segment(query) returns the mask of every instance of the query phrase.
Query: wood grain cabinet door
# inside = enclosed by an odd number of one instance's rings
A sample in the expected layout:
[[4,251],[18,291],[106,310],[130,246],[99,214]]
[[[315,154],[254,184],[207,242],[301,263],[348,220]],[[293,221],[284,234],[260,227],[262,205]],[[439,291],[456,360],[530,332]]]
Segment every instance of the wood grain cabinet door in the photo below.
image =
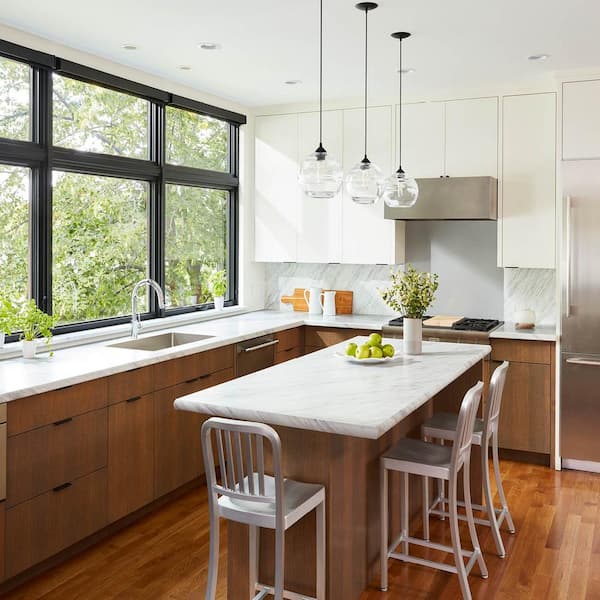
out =
[[[499,447],[507,449],[549,454],[551,447],[551,366],[546,364],[520,363],[512,362],[509,367],[503,395],[499,426]],[[491,368],[497,367],[501,363],[493,362]]]
[[111,405],[109,409],[108,430],[108,512],[109,522],[113,522],[151,502],[154,498],[154,405],[152,393],[139,397],[134,397],[126,401]]

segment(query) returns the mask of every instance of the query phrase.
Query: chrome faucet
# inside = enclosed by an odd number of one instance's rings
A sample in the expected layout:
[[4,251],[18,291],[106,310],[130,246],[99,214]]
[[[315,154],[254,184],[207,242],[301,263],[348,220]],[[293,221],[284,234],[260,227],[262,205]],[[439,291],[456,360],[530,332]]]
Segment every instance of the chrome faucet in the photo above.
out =
[[137,311],[137,295],[140,288],[146,286],[154,289],[156,293],[159,307],[161,309],[165,309],[164,297],[163,292],[157,282],[152,279],[148,278],[139,281],[133,288],[131,300],[132,317],[131,324],[131,335],[132,339],[137,339],[139,330],[141,329],[141,321],[140,316]]

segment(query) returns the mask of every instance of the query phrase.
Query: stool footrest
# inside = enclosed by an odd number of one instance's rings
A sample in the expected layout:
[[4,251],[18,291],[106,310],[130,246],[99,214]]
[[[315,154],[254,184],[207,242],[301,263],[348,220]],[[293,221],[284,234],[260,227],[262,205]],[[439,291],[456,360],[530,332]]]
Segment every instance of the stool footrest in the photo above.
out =
[[[261,600],[269,595],[274,595],[275,590],[273,586],[264,585],[264,584],[257,583],[255,588],[261,591],[251,600]],[[292,600],[316,600],[316,598],[302,594],[287,590],[283,590],[283,597]]]
[[[429,514],[444,517],[449,517],[449,512],[445,510],[441,510],[436,508],[438,505],[447,503],[447,499],[438,496],[431,504],[429,510]],[[499,528],[504,521],[508,512],[506,508],[500,508],[494,507],[494,511],[497,516],[497,522]],[[491,524],[489,519],[474,517],[474,522],[479,525],[490,526]],[[472,509],[475,511],[487,512],[487,507],[479,504],[472,504]],[[466,515],[458,514],[458,520],[467,521]],[[465,509],[465,505],[464,501],[457,501],[457,505]]]

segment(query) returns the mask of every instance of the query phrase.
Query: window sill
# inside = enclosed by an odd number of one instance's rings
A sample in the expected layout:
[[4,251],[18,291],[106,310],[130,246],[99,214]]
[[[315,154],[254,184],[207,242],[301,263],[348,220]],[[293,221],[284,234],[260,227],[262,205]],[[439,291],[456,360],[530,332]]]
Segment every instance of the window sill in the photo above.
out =
[[[242,306],[237,306],[226,307],[220,311],[213,309],[143,321],[141,333],[163,330],[184,325],[206,321],[210,321],[246,313],[252,311]],[[104,341],[108,341],[122,338],[129,337],[131,329],[130,323],[83,331],[64,334],[53,337],[51,346],[53,351]],[[0,349],[0,360],[18,357],[22,354],[20,342],[10,342]],[[44,343],[40,339],[41,352],[47,351]]]

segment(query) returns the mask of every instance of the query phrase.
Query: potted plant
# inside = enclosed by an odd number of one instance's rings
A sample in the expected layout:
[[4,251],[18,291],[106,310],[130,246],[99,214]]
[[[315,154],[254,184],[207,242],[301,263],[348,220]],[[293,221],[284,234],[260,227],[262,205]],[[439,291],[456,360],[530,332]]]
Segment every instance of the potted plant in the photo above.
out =
[[[24,303],[17,315],[16,324],[17,329],[21,330],[23,354],[24,358],[34,358],[36,351],[36,338],[43,337],[49,350],[52,336],[52,328],[56,322],[56,318],[45,313],[37,307],[34,300],[30,300]],[[50,356],[54,355],[51,350]]]
[[426,272],[419,272],[409,264],[404,272],[391,273],[392,286],[380,292],[381,296],[386,304],[403,315],[403,346],[405,354],[422,354],[422,319],[428,309],[435,299],[435,293],[438,287],[438,275]]
[[0,348],[4,347],[5,336],[10,334],[16,330],[16,317],[17,311],[16,309],[10,300],[4,298],[0,298]]
[[222,310],[224,306],[224,298],[227,288],[227,278],[225,270],[217,270],[219,271],[214,271],[210,274],[208,282],[214,298],[214,305],[216,310]]

